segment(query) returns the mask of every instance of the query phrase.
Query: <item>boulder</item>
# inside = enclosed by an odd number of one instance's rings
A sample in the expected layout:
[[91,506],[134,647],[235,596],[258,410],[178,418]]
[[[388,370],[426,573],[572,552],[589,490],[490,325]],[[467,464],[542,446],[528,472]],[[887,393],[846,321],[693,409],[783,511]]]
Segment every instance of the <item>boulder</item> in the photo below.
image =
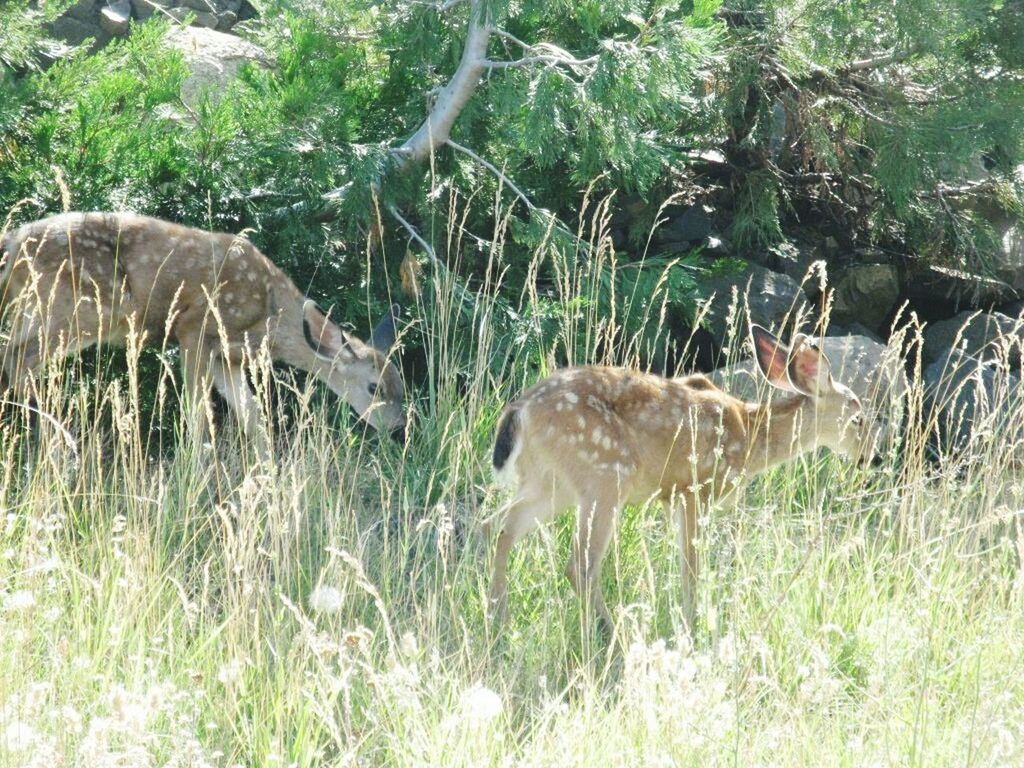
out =
[[924,331],[924,344],[922,352],[922,363],[928,365],[946,356],[956,343],[957,349],[969,355],[987,359],[1002,358],[1012,367],[1019,366],[1021,361],[1021,347],[1024,342],[1024,323],[999,312],[981,313],[964,311],[950,319],[929,324]]
[[270,66],[270,59],[261,47],[235,36],[200,27],[182,27],[171,30],[167,37],[167,44],[181,51],[191,74],[182,87],[182,98],[188,104],[195,104],[205,93],[211,96],[223,94],[242,66],[246,64]]
[[146,21],[156,12],[166,12],[172,5],[172,0],[130,0],[132,7],[134,17],[140,21]]
[[815,301],[821,294],[821,274],[824,263],[816,247],[811,244],[802,242],[784,242],[771,247],[763,264],[785,274],[801,285],[808,298]]
[[54,20],[49,26],[49,31],[52,36],[64,41],[73,47],[79,45],[90,39],[94,39],[94,48],[102,47],[113,38],[97,21],[83,21],[69,15],[64,15]]
[[[863,336],[827,336],[815,341],[829,362],[833,377],[851,388],[861,400],[874,422],[877,430],[877,445],[884,447],[897,436],[904,417],[909,386],[898,351]],[[712,372],[709,376],[718,386],[733,395],[747,401],[789,396],[767,384],[756,369],[753,359],[746,359]]]
[[876,332],[885,330],[884,326],[897,302],[900,294],[900,280],[897,267],[886,264],[856,264],[850,266],[842,272],[834,286],[834,301],[830,320],[846,326],[856,321]]
[[998,305],[1019,298],[1012,286],[1002,280],[953,268],[931,264],[915,264],[908,270],[904,285],[904,293],[913,303],[933,304],[938,300],[948,303],[957,308]]
[[750,320],[775,331],[797,318],[804,318],[811,314],[811,309],[799,285],[790,277],[747,262],[740,262],[739,268],[699,279],[698,290],[705,302],[705,324],[717,344],[724,345],[733,324],[745,334],[747,322],[746,312],[749,307]]
[[712,215],[713,211],[709,206],[701,205],[694,205],[684,210],[678,215],[671,218],[657,229],[653,238],[658,244],[679,243],[688,244],[695,246],[704,243],[715,230]]
[[97,0],[80,0],[66,12],[67,16],[77,20],[89,23],[95,23],[96,15]]
[[99,20],[103,29],[113,36],[121,36],[127,32],[132,15],[132,8],[129,0],[116,0],[101,9]]
[[1014,438],[1006,433],[1007,429],[1020,430],[1020,419],[1016,414],[1021,403],[1021,380],[1000,363],[970,355],[959,349],[952,349],[924,370],[925,400],[924,413],[934,446],[940,456],[964,452],[977,441],[997,436],[1012,443]]

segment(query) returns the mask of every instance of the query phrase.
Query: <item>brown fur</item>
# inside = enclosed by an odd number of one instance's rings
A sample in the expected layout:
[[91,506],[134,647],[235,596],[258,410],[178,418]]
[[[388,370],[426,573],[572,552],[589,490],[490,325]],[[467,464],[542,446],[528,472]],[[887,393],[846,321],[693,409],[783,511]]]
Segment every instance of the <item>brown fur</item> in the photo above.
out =
[[[3,300],[12,321],[10,340],[0,353],[3,371],[17,392],[28,394],[34,376],[47,359],[73,353],[97,342],[123,343],[134,330],[149,345],[168,337],[182,348],[183,372],[195,403],[211,381],[226,398],[247,431],[253,427],[252,395],[241,371],[242,362],[266,341],[272,358],[312,372],[357,408],[377,428],[398,429],[404,421],[402,381],[381,352],[346,334],[307,301],[291,280],[244,237],[203,231],[147,217],[125,213],[66,213],[31,223],[9,233],[3,241]],[[304,338],[303,324],[315,328],[320,354]],[[372,384],[377,396],[361,393]]]
[[[621,506],[659,500],[673,506],[679,514],[679,538],[686,614],[692,619],[697,565],[694,548],[699,513],[709,502],[726,500],[748,478],[820,443],[861,456],[861,445],[833,424],[860,411],[860,404],[848,389],[833,382],[821,353],[803,344],[793,353],[769,336],[776,345],[757,350],[773,385],[790,390],[793,395],[772,407],[737,400],[700,375],[671,379],[625,369],[596,366],[561,370],[526,391],[509,409],[518,412],[517,434],[508,460],[496,475],[516,489],[498,541],[490,596],[500,617],[505,611],[508,553],[519,538],[565,509],[576,505],[580,510],[574,546],[566,574],[604,623],[611,621],[596,581]],[[797,384],[786,379],[787,367],[772,360],[773,355],[783,362],[789,358],[805,378]]]

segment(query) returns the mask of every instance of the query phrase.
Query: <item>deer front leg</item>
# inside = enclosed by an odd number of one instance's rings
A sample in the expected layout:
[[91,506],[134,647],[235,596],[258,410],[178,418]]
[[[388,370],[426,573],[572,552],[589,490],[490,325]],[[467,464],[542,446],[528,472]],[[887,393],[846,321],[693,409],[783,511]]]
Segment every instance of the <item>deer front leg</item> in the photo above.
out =
[[695,628],[699,566],[695,543],[698,533],[698,521],[700,516],[707,507],[710,495],[709,489],[706,485],[671,497],[671,503],[676,521],[676,526],[681,585],[683,617],[692,633]]
[[588,624],[590,616],[596,616],[605,634],[610,637],[614,629],[614,623],[606,605],[600,586],[600,574],[604,558],[616,524],[618,505],[618,498],[599,497],[593,500],[588,499],[581,503],[572,553],[566,568],[566,574],[573,587],[583,600],[584,622]]

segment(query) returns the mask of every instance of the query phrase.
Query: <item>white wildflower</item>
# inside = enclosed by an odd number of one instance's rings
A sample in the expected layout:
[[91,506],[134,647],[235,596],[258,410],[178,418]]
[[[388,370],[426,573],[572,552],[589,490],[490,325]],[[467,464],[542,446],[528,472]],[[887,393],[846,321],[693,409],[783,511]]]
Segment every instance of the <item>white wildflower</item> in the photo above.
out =
[[239,659],[234,659],[221,666],[217,674],[217,679],[221,684],[226,686],[238,683],[242,678],[242,674],[244,670],[244,662]]
[[18,754],[26,752],[34,747],[39,739],[33,727],[21,721],[12,721],[3,728],[2,746],[8,754]]
[[66,732],[70,734],[77,735],[83,731],[83,719],[80,713],[72,705],[65,705],[60,709],[59,714],[60,719]]
[[342,609],[344,602],[344,597],[341,591],[334,587],[321,585],[313,590],[309,597],[309,603],[310,607],[314,612],[326,614],[336,614]]
[[32,608],[36,605],[36,599],[34,594],[28,590],[18,590],[5,596],[3,600],[3,612],[17,612],[26,611]]
[[478,724],[486,724],[500,716],[503,709],[503,702],[499,695],[492,690],[480,684],[476,684],[463,692],[461,699],[461,708],[464,719],[470,722]]

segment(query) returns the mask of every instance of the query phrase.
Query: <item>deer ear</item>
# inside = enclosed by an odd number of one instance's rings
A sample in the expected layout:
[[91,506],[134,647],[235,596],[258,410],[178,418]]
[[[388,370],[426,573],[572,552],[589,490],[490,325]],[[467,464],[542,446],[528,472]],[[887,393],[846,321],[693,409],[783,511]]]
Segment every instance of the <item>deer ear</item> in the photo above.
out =
[[787,365],[787,374],[794,388],[804,394],[815,397],[819,396],[825,388],[825,384],[831,381],[831,375],[829,363],[821,351],[811,344],[808,336],[799,333],[794,339],[793,347]]
[[350,356],[351,351],[347,337],[339,326],[328,319],[326,315],[317,305],[314,301],[307,299],[303,306],[303,331],[306,342],[318,357],[325,361],[332,362],[340,355]]
[[397,321],[401,311],[400,305],[396,303],[391,305],[388,311],[371,333],[370,343],[375,349],[384,354],[388,353],[395,342]]
[[765,379],[772,385],[781,390],[792,392],[797,392],[787,373],[787,362],[790,356],[789,349],[784,345],[772,334],[759,325],[751,324],[751,338],[758,367]]

